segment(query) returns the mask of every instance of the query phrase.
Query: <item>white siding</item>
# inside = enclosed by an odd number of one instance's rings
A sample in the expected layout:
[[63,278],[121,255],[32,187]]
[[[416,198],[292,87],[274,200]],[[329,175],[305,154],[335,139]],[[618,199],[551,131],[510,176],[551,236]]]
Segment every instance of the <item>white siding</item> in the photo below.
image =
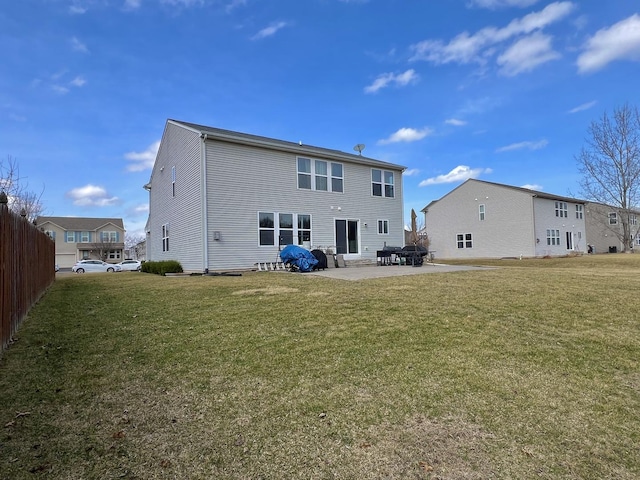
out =
[[[536,242],[536,256],[556,256],[565,255],[574,251],[586,253],[587,247],[584,214],[582,219],[576,219],[575,212],[575,203],[567,202],[567,217],[557,217],[555,205],[556,200],[543,198],[535,198],[534,206],[535,210]],[[560,236],[560,245],[547,245],[547,229],[559,230]],[[569,234],[573,240],[573,250],[567,248],[567,234]]]
[[[437,258],[492,258],[522,256],[530,256],[534,254],[533,244],[532,203],[531,196],[517,191],[495,185],[469,180],[430,206],[425,216],[426,229],[430,239],[430,250],[434,251]],[[472,234],[473,248],[457,248],[457,234]],[[478,207],[485,204],[485,220],[480,220]]]

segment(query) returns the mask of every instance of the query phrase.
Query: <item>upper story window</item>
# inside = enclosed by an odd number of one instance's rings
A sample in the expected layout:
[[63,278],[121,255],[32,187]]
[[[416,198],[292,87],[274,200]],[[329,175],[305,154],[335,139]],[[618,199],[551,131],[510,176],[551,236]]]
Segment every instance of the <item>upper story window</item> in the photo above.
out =
[[172,166],[171,174],[172,176],[172,196],[175,197],[176,193],[176,167],[174,166]]
[[485,206],[484,204],[480,204],[479,207],[479,219],[480,221],[484,221],[485,219]]
[[635,226],[638,224],[637,219],[637,218],[636,214],[629,214],[629,224]]
[[394,173],[391,171],[373,169],[371,170],[372,188],[372,195],[377,196],[390,198],[394,198],[395,194],[394,187]]
[[576,219],[583,219],[583,205],[576,205]]
[[84,232],[81,232],[81,238],[80,242],[85,243],[91,242],[90,241],[90,232],[86,231],[82,231]]
[[568,209],[567,204],[566,202],[556,201],[555,204],[555,215],[556,217],[560,217],[567,218],[568,216]]
[[298,188],[311,190],[337,192],[343,192],[343,166],[339,163],[330,162],[302,157],[297,157],[297,178]]
[[65,236],[65,242],[70,243],[76,242],[75,241],[75,232],[73,231],[66,231]]
[[118,232],[114,231],[102,231],[100,234],[100,240],[103,242],[118,242]]
[[612,212],[608,214],[609,225],[617,225],[618,223],[617,213],[616,212]]

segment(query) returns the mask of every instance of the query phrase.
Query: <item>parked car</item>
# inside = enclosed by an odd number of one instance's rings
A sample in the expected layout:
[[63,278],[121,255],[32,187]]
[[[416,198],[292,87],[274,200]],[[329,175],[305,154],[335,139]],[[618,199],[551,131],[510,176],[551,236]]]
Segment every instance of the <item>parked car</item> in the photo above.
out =
[[141,269],[141,263],[140,261],[134,260],[128,259],[130,260],[125,260],[117,264],[115,264],[121,266],[121,271],[140,271]]
[[113,272],[120,271],[121,267],[115,264],[111,264],[98,260],[80,260],[72,267],[72,271],[76,273],[95,272]]

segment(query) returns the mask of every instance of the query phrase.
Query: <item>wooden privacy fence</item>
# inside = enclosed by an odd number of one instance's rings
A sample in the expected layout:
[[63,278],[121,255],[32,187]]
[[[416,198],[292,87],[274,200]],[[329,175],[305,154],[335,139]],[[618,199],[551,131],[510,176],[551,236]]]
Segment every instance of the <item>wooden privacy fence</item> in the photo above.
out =
[[49,236],[21,216],[15,214],[9,210],[5,194],[0,192],[0,334],[2,345],[0,353],[7,347],[19,326],[29,311],[55,279],[55,243]]

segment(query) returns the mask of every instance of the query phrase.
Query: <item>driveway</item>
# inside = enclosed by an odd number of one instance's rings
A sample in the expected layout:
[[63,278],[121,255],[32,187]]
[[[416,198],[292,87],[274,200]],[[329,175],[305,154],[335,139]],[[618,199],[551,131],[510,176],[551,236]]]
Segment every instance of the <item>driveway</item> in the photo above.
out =
[[362,280],[397,276],[418,275],[424,274],[474,270],[487,270],[491,267],[484,267],[425,263],[424,265],[419,267],[390,265],[391,266],[354,266],[343,268],[330,268],[323,270],[306,273],[303,275],[313,275],[345,280]]

